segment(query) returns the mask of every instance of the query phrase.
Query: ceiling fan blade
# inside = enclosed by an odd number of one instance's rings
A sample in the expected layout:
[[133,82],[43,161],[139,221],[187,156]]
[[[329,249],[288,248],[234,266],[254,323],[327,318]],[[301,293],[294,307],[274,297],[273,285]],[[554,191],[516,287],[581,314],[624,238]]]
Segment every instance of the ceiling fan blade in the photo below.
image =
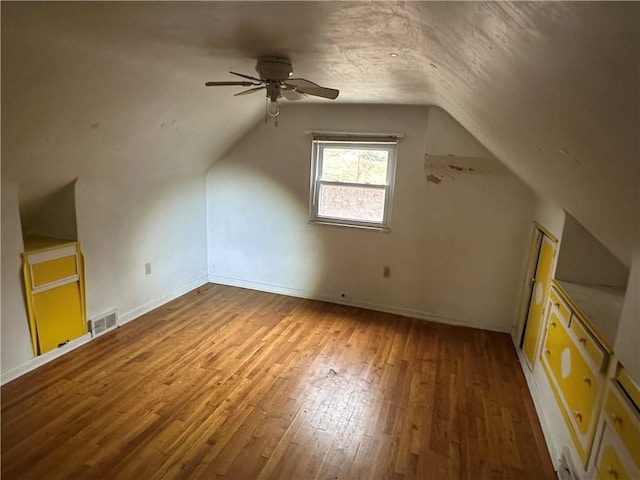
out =
[[290,88],[295,89],[297,92],[309,95],[321,97],[329,99],[337,99],[340,90],[323,87],[311,81],[301,78],[294,78],[285,81],[285,85]]
[[229,73],[233,74],[234,75],[248,79],[261,83],[264,81],[258,78],[242,74],[231,71]]
[[234,96],[240,96],[256,92],[257,91],[262,90],[266,88],[266,86],[261,86],[253,88],[234,94]]
[[283,96],[290,101],[297,101],[302,99],[306,97],[307,95],[298,91],[297,89],[286,88],[282,90],[282,92]]
[[308,95],[321,97],[329,99],[336,99],[339,94],[339,90],[323,87],[298,87],[295,91]]
[[260,83],[255,83],[246,81],[224,82],[210,81],[205,83],[205,86],[249,86],[260,85]]

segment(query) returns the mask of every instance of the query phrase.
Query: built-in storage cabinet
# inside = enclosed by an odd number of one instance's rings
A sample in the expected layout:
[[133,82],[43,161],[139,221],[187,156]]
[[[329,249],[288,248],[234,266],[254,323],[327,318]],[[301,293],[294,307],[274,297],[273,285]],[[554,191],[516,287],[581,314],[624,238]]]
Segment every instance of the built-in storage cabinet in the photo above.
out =
[[45,353],[87,333],[86,319],[83,258],[78,242],[35,236],[24,236],[25,251],[23,255],[23,270],[31,336],[34,352],[37,355]]
[[598,431],[598,439],[595,443],[588,477],[593,478],[611,480],[636,479],[640,478],[640,404],[640,389],[625,376],[624,369],[619,367],[617,376],[608,383]]
[[592,331],[588,323],[570,303],[555,281],[549,297],[546,335],[541,356],[542,364],[561,412],[564,418],[583,466],[586,467],[597,424],[605,380],[605,375],[610,353],[609,348],[601,343]]
[[542,343],[533,365],[526,349],[526,335],[521,338],[522,357],[525,374],[531,369],[532,393],[547,412],[544,432],[558,456],[559,466],[571,470],[576,479],[640,480],[640,432],[638,416],[640,412],[640,389],[628,385],[636,385],[621,367],[620,361],[638,361],[633,352],[614,352],[614,344],[617,349],[624,331],[619,331],[623,305],[629,277],[629,269],[570,215],[566,213],[565,220],[545,307],[544,318],[541,322]]

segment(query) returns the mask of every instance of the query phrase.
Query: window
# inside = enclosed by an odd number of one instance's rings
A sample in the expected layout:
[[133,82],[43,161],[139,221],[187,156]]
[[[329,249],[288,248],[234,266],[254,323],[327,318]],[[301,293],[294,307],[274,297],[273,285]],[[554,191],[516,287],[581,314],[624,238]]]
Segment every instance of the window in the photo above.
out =
[[311,179],[311,221],[365,227],[388,228],[390,208],[394,182],[397,139],[389,137],[379,138],[315,137],[313,143],[313,157]]

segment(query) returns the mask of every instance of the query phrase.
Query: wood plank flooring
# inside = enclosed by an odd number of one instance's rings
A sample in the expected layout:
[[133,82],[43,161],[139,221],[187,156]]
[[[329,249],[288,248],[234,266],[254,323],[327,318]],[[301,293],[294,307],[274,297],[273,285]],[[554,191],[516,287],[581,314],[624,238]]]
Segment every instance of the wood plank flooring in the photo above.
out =
[[509,335],[426,322],[395,315],[235,288],[208,284],[2,387],[1,459],[3,480],[68,478],[91,479],[269,479],[477,479],[481,478],[554,479],[555,475],[515,351]]

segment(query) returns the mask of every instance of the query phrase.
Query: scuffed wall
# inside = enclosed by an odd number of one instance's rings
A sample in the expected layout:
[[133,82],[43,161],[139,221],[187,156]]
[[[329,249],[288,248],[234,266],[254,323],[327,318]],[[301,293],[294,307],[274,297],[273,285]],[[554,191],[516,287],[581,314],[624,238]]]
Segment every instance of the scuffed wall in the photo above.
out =
[[[387,106],[296,105],[283,108],[277,129],[272,124],[260,125],[211,167],[207,175],[209,271],[211,281],[353,304],[507,332],[513,323],[527,251],[534,195],[444,111],[436,108]],[[397,131],[406,134],[399,143],[390,233],[308,223],[311,138],[304,130],[388,133]],[[432,151],[451,165],[463,165],[474,170],[447,169],[449,176],[438,184],[428,181],[432,166],[425,165],[425,154]],[[390,277],[384,278],[384,267],[389,267]]]
[[[48,35],[34,26],[49,19],[38,15],[38,5],[18,5],[7,8],[3,3],[2,30],[2,363],[3,375],[30,362],[33,356],[29,336],[19,267],[22,250],[20,211],[22,207],[28,230],[32,221],[48,227],[35,233],[68,237],[75,229],[86,259],[87,317],[91,319],[117,307],[121,321],[127,321],[206,281],[206,194],[204,173],[218,145],[212,146],[212,139],[200,134],[212,127],[199,115],[192,115],[190,110],[201,101],[199,94],[180,94],[181,80],[171,73],[160,76],[152,62],[129,58],[125,49],[115,56],[86,42]],[[74,194],[59,196],[53,193],[62,191],[77,179]],[[69,219],[66,226],[53,219],[62,215]],[[74,218],[64,212],[75,202]],[[145,275],[145,262],[152,265],[151,275]]]

